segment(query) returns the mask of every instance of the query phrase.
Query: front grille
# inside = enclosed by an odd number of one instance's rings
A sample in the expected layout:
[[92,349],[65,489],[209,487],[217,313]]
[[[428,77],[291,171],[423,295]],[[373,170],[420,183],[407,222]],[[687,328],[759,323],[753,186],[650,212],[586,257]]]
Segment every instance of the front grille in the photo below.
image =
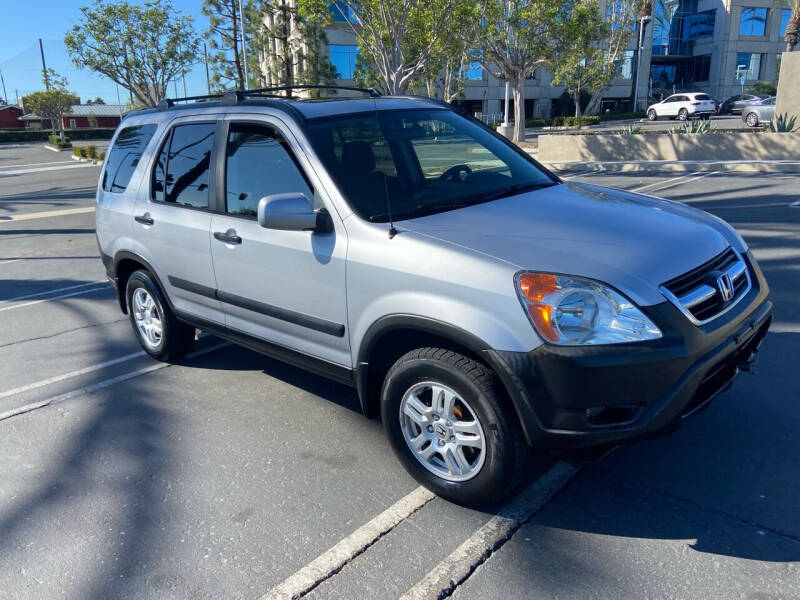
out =
[[[674,304],[696,325],[702,325],[716,318],[734,306],[749,290],[751,286],[750,276],[747,265],[743,258],[730,247],[719,255],[686,273],[663,284],[659,289]],[[732,292],[731,298],[723,298],[724,289],[720,284],[720,278],[725,275],[729,276]]]

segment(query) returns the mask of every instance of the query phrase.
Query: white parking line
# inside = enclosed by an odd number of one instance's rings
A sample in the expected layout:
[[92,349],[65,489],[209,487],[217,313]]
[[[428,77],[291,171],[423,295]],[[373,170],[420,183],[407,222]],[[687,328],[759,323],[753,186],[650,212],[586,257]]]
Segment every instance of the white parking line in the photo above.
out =
[[13,263],[21,261],[26,259],[20,258],[19,259],[15,259],[7,260],[0,261],[0,265],[4,265]]
[[107,288],[107,282],[103,282],[96,285],[99,287],[97,287],[86,289],[50,297],[14,305],[0,308],[0,312],[3,312],[26,307],[50,301],[64,299],[81,295],[93,293],[99,291],[104,291],[111,288]]
[[0,171],[5,171],[11,169],[16,169],[28,167],[34,167],[46,165],[69,164],[73,164],[75,163],[71,160],[67,161],[57,161],[38,163],[32,163],[16,165],[11,165],[3,167],[0,167]]
[[673,179],[669,179],[666,181],[659,181],[636,188],[629,190],[633,192],[638,192],[654,186],[657,186],[669,182],[676,182],[687,178],[692,177],[698,174],[697,172],[693,172],[686,175]]
[[434,494],[425,488],[420,486],[336,544],[303,568],[296,572],[263,596],[261,600],[285,600],[299,598],[339,571],[348,562],[363,552],[384,535],[434,498]]
[[76,370],[5,391],[0,393],[0,399],[7,397],[16,395],[86,374],[102,369],[145,356],[147,352],[139,351],[114,359]]
[[19,215],[0,215],[0,224],[17,222],[22,221],[60,216],[64,216],[94,212],[95,210],[95,206],[78,208],[57,210],[53,211],[45,211],[30,213]]
[[[26,295],[9,298],[1,301],[2,303],[6,303],[29,299],[57,293],[91,286],[107,282],[104,280],[97,280],[90,282],[76,285],[68,286]],[[23,260],[22,258],[17,260]]]
[[25,168],[0,172],[0,177],[4,177],[27,174],[50,171],[70,169],[85,168],[95,166],[91,163],[73,163],[71,164],[66,164],[59,166],[55,166],[32,168]]
[[580,470],[577,466],[564,462],[559,462],[537,480],[471,536],[447,557],[427,573],[425,577],[416,584],[402,596],[400,600],[423,600],[446,597],[494,552],[498,549],[544,505],[555,494],[561,490]]
[[[79,396],[87,394],[140,376],[155,371],[172,366],[172,363],[155,363],[155,364],[139,369],[105,380],[92,384],[49,398],[0,413],[0,421]],[[231,345],[228,341],[213,346],[187,354],[185,358],[195,358]]]

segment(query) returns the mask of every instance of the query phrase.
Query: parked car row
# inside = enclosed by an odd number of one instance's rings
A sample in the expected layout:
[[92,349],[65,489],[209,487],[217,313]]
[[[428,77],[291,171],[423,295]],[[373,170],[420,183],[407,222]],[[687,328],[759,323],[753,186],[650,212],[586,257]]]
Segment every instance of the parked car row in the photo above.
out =
[[663,117],[684,121],[693,118],[708,119],[713,114],[740,114],[744,122],[751,127],[762,125],[772,120],[775,108],[775,97],[763,97],[751,94],[742,94],[733,96],[720,103],[706,93],[688,92],[673,94],[660,101],[649,105],[647,111],[647,116],[650,121],[655,121]]

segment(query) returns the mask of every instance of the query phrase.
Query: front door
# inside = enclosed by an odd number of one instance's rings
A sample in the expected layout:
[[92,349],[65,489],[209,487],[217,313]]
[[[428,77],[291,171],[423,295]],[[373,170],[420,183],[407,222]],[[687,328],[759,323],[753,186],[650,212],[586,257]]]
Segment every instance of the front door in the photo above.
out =
[[221,303],[215,297],[216,285],[210,251],[210,234],[212,215],[209,209],[210,190],[214,180],[212,166],[217,121],[179,120],[167,133],[158,151],[143,189],[135,206],[134,234],[138,252],[151,263],[175,308],[179,313],[224,325]]
[[[344,229],[293,137],[278,120],[244,121],[234,119],[226,122],[224,152],[220,151],[219,172],[224,172],[224,178],[217,183],[218,209],[212,220],[211,252],[227,327],[287,348],[346,367],[352,366],[346,324],[345,265],[347,238]],[[259,200],[264,196],[284,193],[301,193],[312,199],[316,208],[325,208],[333,214],[335,231],[331,233],[273,230],[260,227],[256,219]]]

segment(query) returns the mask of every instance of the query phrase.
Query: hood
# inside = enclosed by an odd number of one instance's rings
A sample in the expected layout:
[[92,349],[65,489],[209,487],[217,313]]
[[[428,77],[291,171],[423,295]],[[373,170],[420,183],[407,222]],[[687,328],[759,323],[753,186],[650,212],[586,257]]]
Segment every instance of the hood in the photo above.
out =
[[746,250],[741,239],[726,223],[708,214],[681,204],[624,191],[581,183],[565,183],[503,199],[405,221],[399,224],[404,229],[473,250],[511,264],[516,268],[582,276],[606,283],[618,289],[639,305],[651,305],[666,301],[656,287],[718,255],[730,244],[740,251]]

